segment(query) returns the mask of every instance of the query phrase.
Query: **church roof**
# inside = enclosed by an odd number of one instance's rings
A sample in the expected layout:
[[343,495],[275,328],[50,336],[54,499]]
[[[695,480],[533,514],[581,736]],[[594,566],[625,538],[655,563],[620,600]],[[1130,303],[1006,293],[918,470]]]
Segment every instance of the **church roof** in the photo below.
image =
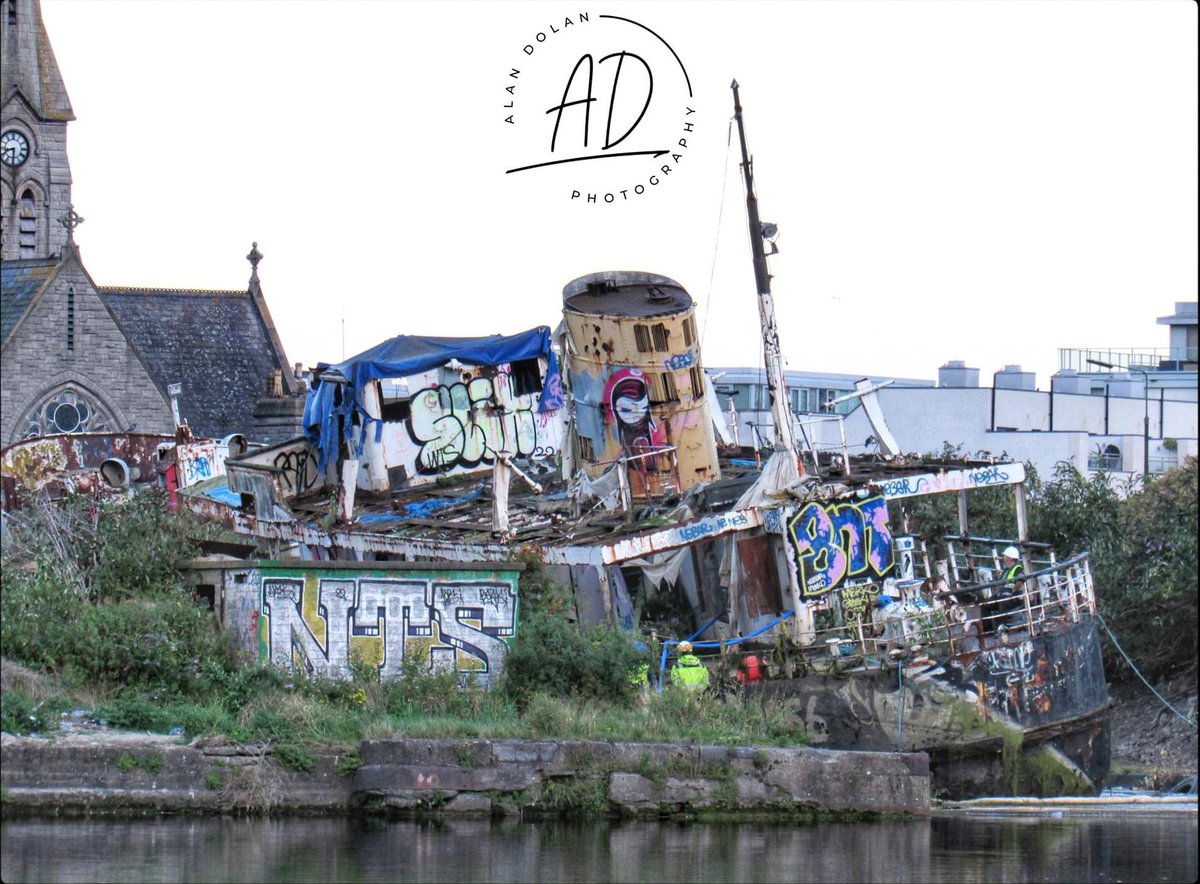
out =
[[8,102],[15,87],[30,105],[33,111],[45,120],[69,121],[75,119],[66,88],[44,25],[38,0],[8,0],[15,5],[13,12],[7,9],[0,19],[0,28],[3,32],[2,59],[0,63],[0,101]]
[[7,260],[0,263],[0,344],[7,344],[9,337],[36,297],[54,275],[58,266],[58,258]]
[[110,287],[99,287],[100,295],[157,383],[165,392],[169,384],[181,383],[180,412],[198,436],[220,438],[231,433],[249,433],[254,426],[254,403],[268,394],[268,380],[277,368],[283,374],[285,395],[289,388],[290,370],[280,349],[275,346],[273,326],[251,291],[212,291]]

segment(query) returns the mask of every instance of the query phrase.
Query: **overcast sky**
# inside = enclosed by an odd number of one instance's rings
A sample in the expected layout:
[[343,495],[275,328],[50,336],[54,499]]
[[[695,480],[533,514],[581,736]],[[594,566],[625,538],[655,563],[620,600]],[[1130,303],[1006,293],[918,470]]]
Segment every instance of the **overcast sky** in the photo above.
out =
[[[1197,294],[1197,5],[1189,0],[1024,2],[725,2],[559,3],[42,0],[44,18],[76,113],[68,137],[83,258],[97,284],[230,289],[245,287],[251,241],[265,254],[259,276],[286,350],[293,362],[338,361],[396,334],[466,335],[514,332],[560,319],[562,286],[598,269],[642,269],[679,280],[697,302],[706,365],[760,365],[762,358],[736,137],[729,141],[733,78],[739,81],[762,218],[778,224],[780,254],[771,259],[783,352],[790,369],[935,378],[938,365],[955,358],[979,368],[985,384],[1005,364],[1021,364],[1046,390],[1061,347],[1166,347],[1168,330],[1154,322]],[[654,91],[645,126],[620,147],[635,150],[684,104],[693,128],[669,175],[651,187],[642,156],[504,174],[541,150],[572,59],[612,38],[600,14],[637,21],[622,33],[653,69]],[[573,181],[615,188],[643,182],[646,192],[607,204],[569,198]],[[580,129],[578,115],[565,115],[559,157]],[[597,98],[591,148],[601,139],[605,98]],[[663,40],[679,59],[664,64]],[[640,75],[631,61],[626,86]]]

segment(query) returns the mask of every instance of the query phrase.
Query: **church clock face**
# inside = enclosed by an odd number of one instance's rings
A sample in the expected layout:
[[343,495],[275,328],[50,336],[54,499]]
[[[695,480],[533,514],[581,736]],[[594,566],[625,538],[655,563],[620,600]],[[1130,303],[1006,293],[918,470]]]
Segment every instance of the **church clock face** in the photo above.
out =
[[29,144],[24,135],[14,130],[11,130],[0,135],[0,159],[6,166],[17,167],[24,163],[29,156]]

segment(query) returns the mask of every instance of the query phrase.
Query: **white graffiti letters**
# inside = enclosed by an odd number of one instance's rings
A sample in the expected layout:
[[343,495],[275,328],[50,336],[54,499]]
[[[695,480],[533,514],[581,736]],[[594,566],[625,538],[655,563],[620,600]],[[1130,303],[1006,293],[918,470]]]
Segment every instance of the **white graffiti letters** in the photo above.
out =
[[470,468],[494,462],[496,452],[506,451],[514,455],[531,456],[537,449],[537,419],[533,395],[513,396],[508,374],[503,373],[495,379],[480,377],[464,383],[428,388],[413,395],[408,430],[414,441],[422,445],[416,463],[417,470],[423,474],[439,473],[458,467]]
[[414,655],[426,667],[444,666],[462,672],[474,672],[486,684],[499,672],[508,650],[507,640],[515,635],[517,607],[515,583],[500,581],[390,579],[365,575],[324,579],[285,577],[263,578],[263,614],[267,618],[266,655],[273,664],[299,667],[311,675],[345,676],[353,656],[372,661],[384,679],[400,676],[404,657]]

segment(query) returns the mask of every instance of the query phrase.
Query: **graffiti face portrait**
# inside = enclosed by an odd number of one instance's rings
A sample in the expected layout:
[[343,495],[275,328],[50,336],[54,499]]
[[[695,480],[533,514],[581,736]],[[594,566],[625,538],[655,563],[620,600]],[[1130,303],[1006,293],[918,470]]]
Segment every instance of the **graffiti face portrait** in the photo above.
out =
[[614,373],[606,384],[605,399],[610,413],[617,426],[622,447],[628,450],[656,444],[656,428],[651,418],[649,388],[646,377],[639,369],[627,368]]
[[649,397],[644,385],[626,382],[625,388],[619,391],[614,388],[615,398],[611,406],[616,419],[623,425],[636,428],[644,428],[649,422]]

